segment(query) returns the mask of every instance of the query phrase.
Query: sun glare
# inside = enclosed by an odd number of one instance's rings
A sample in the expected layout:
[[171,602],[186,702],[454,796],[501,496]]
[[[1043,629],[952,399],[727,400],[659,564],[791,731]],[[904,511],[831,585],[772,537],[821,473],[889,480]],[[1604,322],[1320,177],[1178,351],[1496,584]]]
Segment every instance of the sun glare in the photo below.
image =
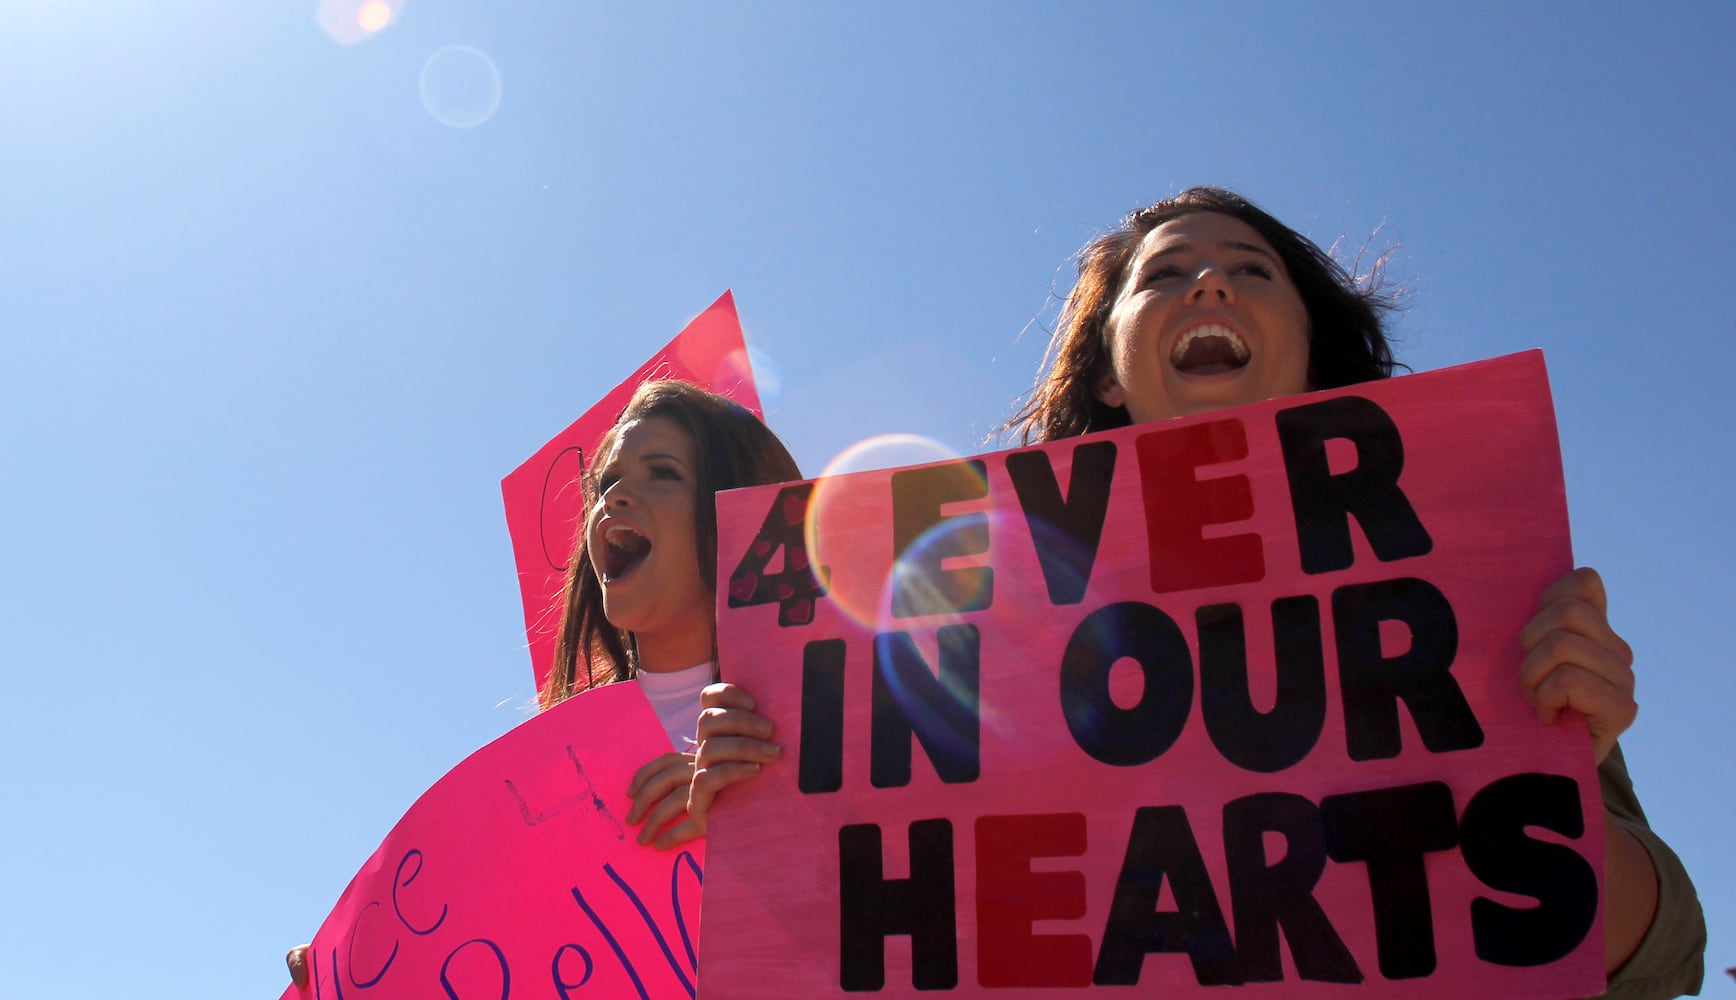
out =
[[319,0],[316,10],[316,21],[324,32],[335,41],[344,45],[354,45],[373,36],[391,25],[402,10],[404,0]]
[[361,29],[370,33],[377,32],[389,24],[393,15],[391,7],[383,0],[366,0],[357,11],[356,22]]

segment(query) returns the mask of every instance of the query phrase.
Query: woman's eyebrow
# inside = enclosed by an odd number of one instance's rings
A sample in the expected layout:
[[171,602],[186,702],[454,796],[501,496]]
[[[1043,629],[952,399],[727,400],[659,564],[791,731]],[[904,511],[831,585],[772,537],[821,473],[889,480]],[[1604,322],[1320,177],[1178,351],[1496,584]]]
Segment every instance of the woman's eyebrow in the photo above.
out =
[[641,462],[647,462],[659,460],[671,461],[684,466],[689,464],[678,456],[672,453],[658,452],[649,452],[640,456]]
[[[1271,252],[1260,246],[1239,241],[1229,240],[1220,244],[1221,248],[1256,253],[1276,263],[1277,259]],[[1193,245],[1188,242],[1180,242],[1166,246],[1150,254],[1145,260],[1149,261],[1173,254],[1193,250]]]
[[1263,247],[1238,241],[1226,241],[1222,245],[1227,248],[1256,253],[1276,262],[1274,255]]

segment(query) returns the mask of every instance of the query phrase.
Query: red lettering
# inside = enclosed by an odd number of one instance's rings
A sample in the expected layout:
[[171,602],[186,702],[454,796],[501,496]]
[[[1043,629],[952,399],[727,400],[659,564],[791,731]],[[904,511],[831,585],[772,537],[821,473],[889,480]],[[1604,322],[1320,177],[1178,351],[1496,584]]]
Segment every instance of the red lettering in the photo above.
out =
[[1040,919],[1077,919],[1086,915],[1086,880],[1082,872],[1032,872],[1031,860],[1036,857],[1073,857],[1085,854],[1087,843],[1086,820],[1080,813],[980,817],[975,824],[977,874],[978,982],[985,988],[1028,987],[1084,987],[1091,984],[1093,941],[1085,934],[1033,934],[1032,923]]
[[1197,468],[1247,458],[1248,451],[1244,424],[1232,418],[1142,434],[1136,441],[1148,533],[1151,585],[1156,594],[1255,582],[1265,578],[1262,542],[1255,532],[1207,539],[1202,532],[1206,526],[1244,521],[1253,515],[1252,491],[1246,475],[1232,475],[1201,479],[1196,474]]

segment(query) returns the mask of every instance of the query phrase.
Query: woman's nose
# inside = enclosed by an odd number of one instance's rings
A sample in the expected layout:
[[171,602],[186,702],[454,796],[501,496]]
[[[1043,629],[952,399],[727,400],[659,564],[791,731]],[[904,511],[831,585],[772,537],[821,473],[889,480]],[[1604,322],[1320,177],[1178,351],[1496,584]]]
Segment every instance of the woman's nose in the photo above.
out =
[[1218,301],[1228,304],[1234,301],[1234,290],[1225,273],[1215,265],[1205,265],[1198,273],[1189,290],[1187,301],[1191,304],[1196,304],[1214,295]]
[[603,498],[604,505],[609,508],[625,508],[631,504],[631,491],[627,487],[623,478],[612,484],[604,491]]

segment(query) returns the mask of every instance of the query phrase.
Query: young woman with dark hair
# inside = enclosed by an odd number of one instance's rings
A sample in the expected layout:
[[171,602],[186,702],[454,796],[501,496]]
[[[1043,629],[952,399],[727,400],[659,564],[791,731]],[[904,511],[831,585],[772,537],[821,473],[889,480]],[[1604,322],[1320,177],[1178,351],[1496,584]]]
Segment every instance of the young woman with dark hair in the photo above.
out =
[[[1028,444],[1385,378],[1395,367],[1381,319],[1390,307],[1375,280],[1357,280],[1313,243],[1240,196],[1220,188],[1193,188],[1127,216],[1122,227],[1089,243],[1078,255],[1079,280],[1065,301],[1041,374],[1025,403],[1004,428]],[[1706,936],[1697,896],[1678,858],[1647,825],[1615,740],[1635,719],[1633,653],[1608,623],[1606,592],[1596,571],[1581,567],[1550,586],[1539,598],[1539,611],[1517,638],[1525,652],[1518,682],[1543,724],[1572,709],[1588,719],[1605,807],[1606,968],[1611,997],[1668,997],[1699,989]],[[703,827],[710,802],[723,787],[758,773],[741,762],[745,750],[771,761],[770,722],[754,712],[749,694],[727,684],[707,689],[688,822]]]
[[[665,380],[643,384],[597,445],[583,481],[584,520],[567,573],[563,611],[553,665],[537,701],[542,711],[595,686],[634,680],[641,685],[674,748],[641,766],[625,791],[634,800],[625,822],[641,827],[637,840],[666,848],[701,835],[703,824],[684,820],[695,754],[692,748],[703,688],[715,681],[716,491],[801,479],[799,467],[778,438],[749,411],[733,401],[684,382]],[[290,950],[286,958],[295,985],[307,986],[306,944]]]

